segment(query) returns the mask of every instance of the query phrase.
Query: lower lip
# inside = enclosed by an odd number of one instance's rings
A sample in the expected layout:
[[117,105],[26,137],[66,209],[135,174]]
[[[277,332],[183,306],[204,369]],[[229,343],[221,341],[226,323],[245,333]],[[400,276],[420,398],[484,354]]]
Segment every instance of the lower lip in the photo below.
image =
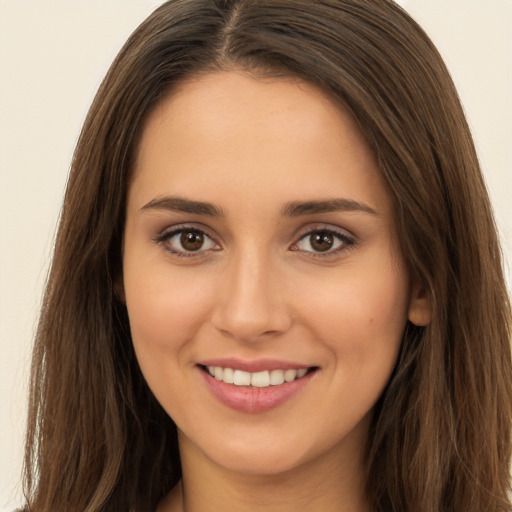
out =
[[222,381],[216,379],[200,368],[200,370],[207,386],[214,396],[222,403],[230,408],[241,412],[250,413],[259,413],[271,410],[281,405],[290,399],[298,393],[309,383],[314,372],[309,372],[303,377],[290,382],[286,382],[280,385],[270,386],[261,388],[249,386],[237,386],[233,384],[227,384]]

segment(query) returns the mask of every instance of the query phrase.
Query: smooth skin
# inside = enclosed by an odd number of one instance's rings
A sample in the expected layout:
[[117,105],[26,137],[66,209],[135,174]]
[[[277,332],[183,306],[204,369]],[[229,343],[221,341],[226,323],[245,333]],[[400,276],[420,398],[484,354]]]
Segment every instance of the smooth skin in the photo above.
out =
[[[312,85],[295,79],[263,79],[238,70],[201,75],[187,81],[159,104],[146,121],[129,194],[123,254],[123,276],[118,288],[128,308],[133,341],[140,367],[153,393],[177,425],[184,479],[159,506],[158,512],[261,511],[368,511],[364,495],[364,452],[371,413],[392,372],[407,319],[421,326],[430,321],[430,308],[420,289],[411,283],[400,252],[394,225],[391,199],[369,147],[350,113]],[[219,402],[205,384],[201,361],[228,356],[250,361],[266,358],[295,362],[317,369],[305,387],[284,404],[262,413],[239,412]]]

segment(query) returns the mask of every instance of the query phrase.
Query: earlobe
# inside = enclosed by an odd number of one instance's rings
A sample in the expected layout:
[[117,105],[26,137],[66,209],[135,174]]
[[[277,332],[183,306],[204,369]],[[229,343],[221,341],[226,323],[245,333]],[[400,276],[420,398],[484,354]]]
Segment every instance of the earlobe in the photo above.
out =
[[431,323],[432,317],[432,307],[430,298],[426,292],[425,288],[420,283],[416,283],[412,285],[408,314],[408,318],[411,323],[417,326],[425,326]]

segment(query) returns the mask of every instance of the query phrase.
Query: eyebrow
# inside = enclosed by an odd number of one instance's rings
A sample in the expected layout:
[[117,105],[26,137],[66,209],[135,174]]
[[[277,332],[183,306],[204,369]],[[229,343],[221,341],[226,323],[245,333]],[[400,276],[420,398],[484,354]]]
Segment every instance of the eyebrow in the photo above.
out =
[[224,217],[224,212],[219,208],[210,203],[191,200],[179,197],[170,196],[166,196],[153,199],[142,207],[141,210],[166,210],[215,217]]
[[[293,202],[286,204],[282,210],[282,215],[288,217],[296,217],[313,214],[336,212],[360,212],[377,215],[376,211],[368,205],[350,199],[342,198],[335,198],[326,200],[299,202]],[[165,210],[214,217],[224,217],[225,215],[222,209],[208,202],[196,201],[174,196],[165,196],[153,199],[142,207],[141,210]]]
[[336,198],[320,201],[292,202],[286,205],[282,212],[284,216],[295,217],[311,214],[327,213],[334,212],[361,212],[373,215],[378,215],[374,209],[367,205],[350,199],[342,198]]

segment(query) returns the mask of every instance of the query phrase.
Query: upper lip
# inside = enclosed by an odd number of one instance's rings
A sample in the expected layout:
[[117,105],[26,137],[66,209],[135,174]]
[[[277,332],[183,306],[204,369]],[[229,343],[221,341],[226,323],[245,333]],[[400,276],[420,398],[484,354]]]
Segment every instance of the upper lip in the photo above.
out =
[[314,366],[306,363],[302,363],[272,359],[245,360],[236,358],[217,358],[200,361],[198,364],[202,366],[209,366],[225,368],[230,368],[236,370],[240,370],[252,373],[268,370],[269,371],[281,369],[281,370],[310,368]]

